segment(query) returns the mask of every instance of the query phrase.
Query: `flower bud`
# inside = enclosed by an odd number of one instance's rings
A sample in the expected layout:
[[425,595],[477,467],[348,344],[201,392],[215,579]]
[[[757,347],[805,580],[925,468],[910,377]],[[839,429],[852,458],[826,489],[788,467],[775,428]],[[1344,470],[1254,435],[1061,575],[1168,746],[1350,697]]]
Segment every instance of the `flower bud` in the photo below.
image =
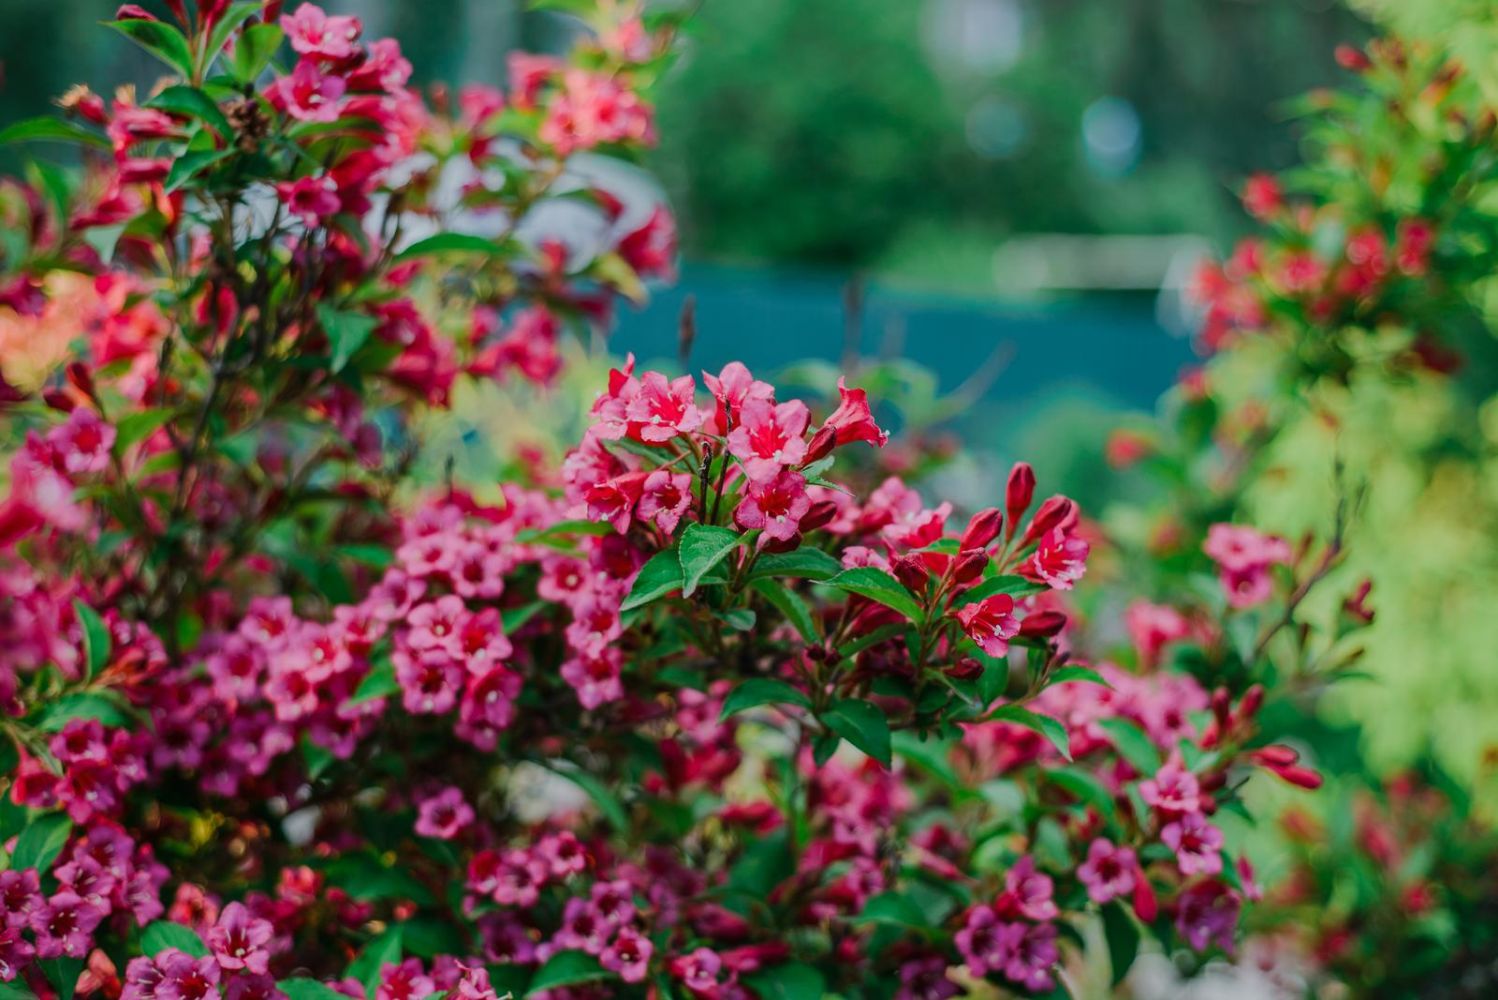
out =
[[55,410],[65,413],[70,413],[76,408],[76,403],[72,397],[63,390],[55,389],[48,389],[43,391],[42,398],[45,404]]
[[1006,485],[1005,506],[1011,538],[1021,516],[1027,511],[1033,499],[1036,482],[1033,469],[1028,463],[1018,462],[1012,468]]
[[966,680],[973,679],[981,675],[983,671],[983,664],[974,657],[964,656],[947,667],[944,674],[955,680]]
[[894,576],[908,589],[918,593],[923,592],[929,580],[929,573],[920,560],[909,555],[898,557],[892,561],[892,568]]
[[951,570],[953,580],[959,584],[966,584],[978,579],[989,562],[989,558],[986,552],[980,549],[965,552],[958,557]]
[[825,426],[818,430],[809,443],[805,457],[806,463],[812,463],[820,460],[830,454],[837,442],[837,436],[835,428]]
[[1287,767],[1298,763],[1300,754],[1292,748],[1284,745],[1271,745],[1251,751],[1248,755],[1253,761],[1263,766],[1271,768]]
[[1280,768],[1270,768],[1274,773],[1283,780],[1290,784],[1304,789],[1313,791],[1321,787],[1324,779],[1319,773],[1306,767],[1296,766],[1291,766]]
[[1068,617],[1060,612],[1049,610],[1043,610],[1028,615],[1020,623],[1019,634],[1034,638],[1051,638],[1059,634],[1066,627]]
[[124,4],[117,9],[114,17],[115,21],[134,20],[159,21],[159,19],[153,14],[136,4]]
[[975,514],[970,520],[959,542],[959,549],[963,551],[986,548],[998,535],[1003,525],[1003,513],[996,508],[989,508]]
[[1076,521],[1077,509],[1073,501],[1063,496],[1057,495],[1047,499],[1041,506],[1027,528],[1020,545],[1026,545],[1042,537],[1057,528],[1067,528]]
[[1146,924],[1152,923],[1158,915],[1158,901],[1153,887],[1142,870],[1135,870],[1135,885],[1132,900],[1132,907],[1137,917]]
[[82,362],[75,361],[68,364],[66,374],[68,382],[84,395],[92,399],[96,397],[96,391],[91,372]]
[[832,501],[819,501],[812,505],[805,516],[799,521],[799,527],[802,532],[809,532],[822,528],[834,520],[838,512],[837,504]]
[[1239,704],[1238,715],[1241,720],[1252,719],[1263,705],[1265,690],[1262,684],[1255,684],[1246,691]]
[[1336,62],[1344,69],[1355,72],[1362,72],[1371,68],[1372,62],[1364,52],[1353,46],[1344,44],[1336,47],[1334,54]]
[[803,540],[802,535],[799,531],[784,540],[772,539],[763,542],[760,548],[764,553],[777,554],[793,551],[801,546]]

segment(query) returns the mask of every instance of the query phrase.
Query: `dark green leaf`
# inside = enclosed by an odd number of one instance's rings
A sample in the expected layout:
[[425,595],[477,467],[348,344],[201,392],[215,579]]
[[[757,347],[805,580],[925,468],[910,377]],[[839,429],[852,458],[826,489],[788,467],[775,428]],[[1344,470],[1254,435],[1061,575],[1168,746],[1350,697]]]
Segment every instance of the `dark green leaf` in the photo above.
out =
[[822,974],[814,967],[799,963],[792,963],[763,969],[746,976],[744,980],[762,1000],[821,1000],[826,992],[826,985]]
[[693,522],[686,527],[680,540],[678,556],[683,580],[682,595],[687,598],[695,591],[704,577],[737,547],[741,537],[730,529]]
[[907,896],[894,892],[884,892],[869,899],[861,910],[853,919],[853,923],[878,923],[907,928],[923,928],[929,926],[919,906]]
[[63,956],[38,961],[38,965],[42,968],[44,976],[57,992],[57,1000],[73,1000],[79,977],[84,967],[83,959]]
[[303,977],[297,977],[279,981],[277,985],[289,1000],[341,1000],[347,1000],[347,997],[315,979]]
[[219,17],[209,38],[208,51],[209,60],[218,55],[224,47],[231,33],[250,17],[264,9],[263,0],[235,0]]
[[63,813],[49,813],[34,817],[20,833],[10,863],[12,868],[18,870],[34,868],[43,873],[47,872],[66,844],[73,828],[71,820]]
[[100,672],[109,661],[112,645],[109,631],[95,609],[76,598],[73,603],[74,611],[84,631],[84,648],[86,655],[88,677],[92,678]]
[[1084,803],[1093,807],[1109,822],[1116,821],[1117,809],[1113,796],[1103,784],[1092,774],[1079,768],[1054,768],[1043,772],[1048,779]]
[[39,117],[15,123],[0,131],[0,144],[45,141],[55,141],[73,144],[82,144],[104,149],[110,148],[110,143],[106,138],[74,123],[50,117]]
[[808,696],[785,681],[773,678],[753,678],[743,682],[731,691],[725,700],[722,711],[723,718],[754,707],[769,704],[792,704],[809,709],[812,704]]
[[192,75],[192,58],[188,42],[180,30],[164,22],[141,19],[128,19],[105,23],[160,59],[184,77]]
[[478,253],[493,256],[510,255],[514,248],[509,244],[502,244],[480,236],[446,231],[417,241],[398,253],[396,260],[407,260],[415,257],[449,252]]
[[513,633],[522,627],[539,613],[547,609],[551,605],[546,601],[538,600],[520,606],[502,609],[500,614],[503,631],[507,634]]
[[828,585],[844,591],[862,596],[897,611],[913,622],[919,623],[923,617],[921,606],[913,594],[889,573],[874,567],[858,567],[844,571],[826,581]]
[[374,659],[368,672],[360,682],[348,703],[354,705],[398,694],[403,690],[395,675],[393,665],[388,655]]
[[956,597],[953,602],[954,606],[962,606],[976,602],[997,594],[1006,594],[1016,598],[1037,594],[1048,589],[1045,585],[1014,575],[1003,575],[986,579]]
[[834,732],[887,768],[891,765],[891,740],[887,717],[874,703],[855,699],[842,699],[837,701],[823,714],[822,719]]
[[73,719],[96,719],[105,726],[117,727],[127,725],[130,721],[128,716],[118,703],[102,693],[89,691],[73,692],[60,698],[46,707],[37,721],[37,727],[47,732],[59,732]]
[[527,997],[543,991],[605,979],[611,976],[595,958],[585,952],[569,950],[556,953],[537,971],[526,992]]
[[316,306],[316,312],[329,340],[331,356],[330,369],[335,372],[340,371],[367,340],[378,324],[375,318],[366,314],[336,310],[324,304]]
[[1120,755],[1136,770],[1145,775],[1153,775],[1160,769],[1161,761],[1159,750],[1147,734],[1131,720],[1116,717],[1100,720],[1098,724],[1106,733]]
[[209,954],[209,950],[200,937],[192,930],[184,925],[164,920],[160,920],[148,925],[141,934],[141,950],[145,955],[154,957],[165,949],[174,948],[195,957],[203,957]]
[[762,579],[752,582],[751,587],[785,615],[786,619],[793,625],[808,644],[818,644],[821,640],[820,631],[817,620],[803,598],[776,579]]
[[200,121],[206,124],[226,140],[233,139],[234,131],[222,110],[207,94],[196,88],[185,85],[175,85],[166,88],[146,102],[146,106],[180,116]]
[[820,550],[804,546],[790,552],[765,554],[759,556],[749,574],[750,579],[795,577],[823,581],[839,574],[843,569],[841,563],[834,557]]
[[272,24],[256,24],[246,27],[234,45],[230,62],[232,75],[242,83],[251,83],[263,72],[283,40],[283,31],[279,26]]
[[1132,918],[1116,901],[1102,907],[1102,919],[1111,965],[1111,985],[1116,986],[1124,980],[1137,955],[1142,934]]
[[899,636],[909,631],[909,626],[902,624],[889,624],[870,631],[838,647],[838,653],[845,658],[849,658],[874,645]]
[[675,549],[668,549],[657,553],[648,560],[641,569],[627,597],[621,607],[621,611],[628,611],[645,605],[683,587],[682,571]]
[[174,160],[164,183],[165,190],[169,193],[178,189],[202,170],[233,155],[237,150],[230,148],[219,150],[192,150],[184,153]]
[[1069,762],[1071,755],[1068,732],[1064,724],[1052,717],[1034,712],[1017,705],[1004,705],[994,710],[989,716],[990,720],[1010,722],[1041,733]]
[[0,1000],[36,1000],[36,995],[21,978],[11,982],[0,982]]
[[347,969],[346,976],[354,978],[365,986],[366,996],[373,996],[380,981],[383,968],[388,964],[398,964],[401,959],[403,944],[403,928],[398,925],[390,928],[367,944]]
[[793,874],[795,869],[787,833],[782,830],[767,836],[750,841],[730,870],[727,880],[730,888],[762,898],[767,897],[772,890]]

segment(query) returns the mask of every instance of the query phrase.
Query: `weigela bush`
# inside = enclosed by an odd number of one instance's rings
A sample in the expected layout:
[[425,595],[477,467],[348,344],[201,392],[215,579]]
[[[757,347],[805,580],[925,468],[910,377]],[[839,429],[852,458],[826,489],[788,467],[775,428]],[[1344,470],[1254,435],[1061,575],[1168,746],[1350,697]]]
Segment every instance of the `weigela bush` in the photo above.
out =
[[[1094,531],[1066,497],[1037,501],[1034,472],[1016,465],[1001,502],[962,520],[897,477],[873,472],[887,438],[862,390],[839,383],[839,405],[817,412],[734,363],[704,379],[616,368],[593,404],[590,429],[562,463],[487,491],[415,481],[416,415],[445,404],[455,379],[552,375],[558,331],[671,268],[672,224],[661,209],[634,220],[620,200],[580,180],[579,153],[622,153],[651,139],[650,108],[636,90],[658,69],[668,26],[608,3],[569,61],[517,56],[509,91],[467,90],[452,109],[420,100],[394,42],[364,42],[356,19],[255,1],[173,8],[174,22],[126,7],[114,26],[164,60],[175,75],[145,98],[70,93],[71,120],[13,126],[10,139],[74,138],[89,148],[81,172],[42,166],[6,190],[6,324],[37,336],[3,342],[11,479],[0,522],[0,693],[4,702],[0,979],[14,996],[203,1000],[539,996],[948,997],[986,982],[1017,995],[1057,994],[1099,924],[1114,980],[1124,976],[1144,936],[1200,953],[1231,950],[1241,909],[1259,890],[1217,821],[1254,768],[1308,788],[1319,781],[1287,746],[1263,745],[1257,717],[1265,693],[1089,662],[1074,645],[1066,596],[1086,571]],[[1238,528],[1219,539],[1229,604],[1289,607],[1267,637],[1289,624],[1300,588],[1279,544]],[[557,198],[590,206],[606,237],[585,251],[540,231],[536,208]]]

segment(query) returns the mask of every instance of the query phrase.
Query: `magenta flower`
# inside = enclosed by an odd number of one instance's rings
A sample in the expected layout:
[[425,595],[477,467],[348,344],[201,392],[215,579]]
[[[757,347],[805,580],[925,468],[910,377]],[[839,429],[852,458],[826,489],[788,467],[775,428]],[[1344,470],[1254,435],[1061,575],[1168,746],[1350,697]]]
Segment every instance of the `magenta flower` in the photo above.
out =
[[0,930],[0,982],[12,982],[31,961],[35,954],[35,949],[31,944],[22,938],[20,928],[7,927]]
[[420,835],[443,840],[452,840],[467,826],[472,823],[475,817],[473,809],[465,800],[461,789],[455,786],[448,786],[436,795],[423,799],[418,806],[418,816],[414,831]]
[[614,938],[600,954],[600,963],[607,969],[616,973],[627,983],[644,982],[654,947],[651,940],[628,926],[618,931]]
[[841,405],[829,416],[823,428],[832,428],[836,434],[836,444],[840,446],[851,442],[864,441],[882,448],[889,440],[889,432],[879,428],[875,422],[867,400],[867,392],[862,388],[847,389],[845,377],[839,377],[838,384]]
[[1164,764],[1154,777],[1141,782],[1139,789],[1142,797],[1147,804],[1166,815],[1180,815],[1200,812],[1200,787],[1195,775],[1185,769],[1178,760],[1172,759]]
[[207,931],[206,940],[221,968],[227,971],[243,970],[260,975],[267,974],[270,955],[267,946],[275,934],[270,921],[253,917],[243,903],[233,902],[223,908],[215,925]]
[[662,373],[652,371],[644,374],[640,379],[639,391],[627,405],[626,413],[630,421],[638,425],[638,437],[646,443],[664,443],[679,435],[691,433],[701,425],[701,413],[694,402],[695,380],[688,374],[669,381]]
[[716,402],[715,425],[713,429],[719,434],[726,435],[738,424],[743,407],[752,400],[773,405],[774,388],[768,383],[754,379],[748,368],[736,360],[726,365],[717,377],[703,372],[704,381]]
[[1078,879],[1086,888],[1090,899],[1100,905],[1133,892],[1138,876],[1138,865],[1136,855],[1131,848],[1116,846],[1107,839],[1097,838],[1092,841],[1086,859],[1077,870]]
[[719,985],[719,976],[723,967],[723,960],[718,953],[709,948],[701,947],[688,954],[674,957],[670,962],[668,968],[672,975],[681,982],[686,989],[698,996],[711,996],[715,994]]
[[977,906],[970,911],[963,927],[955,936],[955,944],[969,971],[979,977],[1004,970],[1016,956],[1025,932],[1022,923],[1001,921],[993,907]]
[[1198,952],[1205,951],[1215,942],[1225,952],[1232,952],[1242,902],[1241,897],[1227,886],[1214,880],[1195,883],[1183,893],[1179,902],[1176,923],[1177,929],[1190,946]]
[[70,891],[62,891],[55,894],[32,912],[30,922],[35,938],[36,953],[39,958],[48,959],[63,956],[84,958],[92,946],[92,934],[108,911]]
[[756,482],[771,479],[787,467],[800,464],[806,453],[805,433],[810,415],[805,403],[794,401],[776,405],[765,400],[751,399],[743,405],[738,425],[728,435],[728,449],[742,464],[748,477]]
[[994,594],[980,601],[969,603],[958,610],[956,616],[964,631],[989,656],[1002,657],[1009,651],[1008,640],[1019,632],[1020,622],[1013,614],[1015,600],[1008,594]]
[[1084,574],[1090,547],[1085,540],[1060,528],[1055,528],[1041,536],[1036,550],[1020,571],[1027,577],[1045,583],[1056,590],[1069,590]]
[[1014,864],[1005,875],[1005,890],[995,908],[1002,914],[1013,912],[1033,921],[1045,921],[1054,919],[1059,911],[1053,900],[1054,885],[1052,879],[1047,875],[1037,872],[1033,858],[1027,855]]
[[1222,870],[1221,852],[1224,837],[1221,831],[1210,823],[1200,813],[1187,813],[1165,826],[1161,831],[1161,840],[1176,853],[1179,870],[1183,876],[1202,875],[1218,875]]
[[23,928],[29,926],[34,913],[44,905],[44,898],[41,893],[38,871],[33,868],[20,870],[10,869],[0,873],[0,907],[4,913],[4,926],[11,928]]
[[418,958],[409,958],[397,964],[386,964],[381,973],[380,981],[375,993],[375,1000],[422,1000],[437,990],[436,983],[426,972],[422,961]]
[[327,16],[321,8],[309,3],[302,3],[293,14],[282,16],[280,23],[293,50],[300,54],[330,61],[341,61],[355,54],[357,47],[356,43],[362,29],[359,19],[351,16]]
[[56,451],[64,471],[72,476],[93,475],[104,471],[110,463],[110,451],[116,439],[115,428],[104,422],[95,411],[87,407],[77,407],[70,413],[67,420],[48,434],[47,439]]
[[693,478],[689,473],[672,474],[667,469],[658,469],[645,478],[642,494],[638,504],[638,515],[643,520],[653,520],[665,534],[672,534],[690,506],[693,498],[691,489]]
[[155,957],[163,978],[154,986],[154,1000],[205,1000],[219,997],[217,985],[221,977],[220,966],[213,955],[196,958],[173,948],[164,950]]
[[1021,935],[1013,952],[1003,970],[1003,974],[1009,979],[1034,992],[1049,990],[1054,984],[1052,972],[1059,960],[1059,951],[1056,943],[1058,932],[1054,924],[1044,923],[1031,925],[1019,925],[1022,929]]
[[266,93],[276,106],[298,120],[306,122],[333,122],[341,113],[341,101],[346,89],[346,82],[338,76],[323,74],[312,60],[304,58],[296,66],[290,75],[279,78]]

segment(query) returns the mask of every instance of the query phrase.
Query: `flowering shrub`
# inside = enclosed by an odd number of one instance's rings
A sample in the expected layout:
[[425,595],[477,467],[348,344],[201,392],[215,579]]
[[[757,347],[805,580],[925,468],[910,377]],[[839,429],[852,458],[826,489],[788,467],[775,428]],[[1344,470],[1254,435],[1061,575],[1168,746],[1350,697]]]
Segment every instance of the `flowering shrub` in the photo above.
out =
[[[1086,571],[1093,530],[1064,496],[1036,502],[1034,473],[1018,464],[999,504],[963,520],[868,461],[887,440],[863,391],[839,382],[839,406],[820,416],[735,363],[703,379],[616,368],[593,406],[591,427],[558,469],[542,464],[491,492],[413,482],[417,413],[444,406],[458,377],[549,377],[560,323],[593,315],[672,263],[669,214],[628,222],[619,199],[577,181],[576,154],[649,142],[650,110],[636,90],[659,66],[662,27],[608,3],[569,62],[517,56],[509,92],[465,91],[454,112],[419,100],[394,42],[364,42],[356,19],[257,1],[173,8],[176,24],[127,6],[114,24],[177,74],[147,98],[69,94],[70,121],[14,125],[10,139],[76,139],[92,149],[81,176],[45,166],[5,190],[5,354],[0,356],[12,460],[0,525],[0,699],[4,704],[0,973],[7,995],[171,1000],[640,995],[719,997],[952,997],[982,979],[1019,996],[1057,993],[1098,921],[1115,981],[1125,974],[1146,930],[1170,949],[1228,951],[1254,878],[1217,823],[1255,767],[1307,788],[1320,779],[1259,731],[1263,688],[1092,665],[1075,642],[1066,597]],[[1214,544],[1231,599],[1192,627],[1221,638],[1238,612],[1276,610],[1242,663],[1256,664],[1310,585],[1284,545],[1238,528]],[[537,207],[556,197],[591,204],[611,235],[586,253],[535,231]]]

